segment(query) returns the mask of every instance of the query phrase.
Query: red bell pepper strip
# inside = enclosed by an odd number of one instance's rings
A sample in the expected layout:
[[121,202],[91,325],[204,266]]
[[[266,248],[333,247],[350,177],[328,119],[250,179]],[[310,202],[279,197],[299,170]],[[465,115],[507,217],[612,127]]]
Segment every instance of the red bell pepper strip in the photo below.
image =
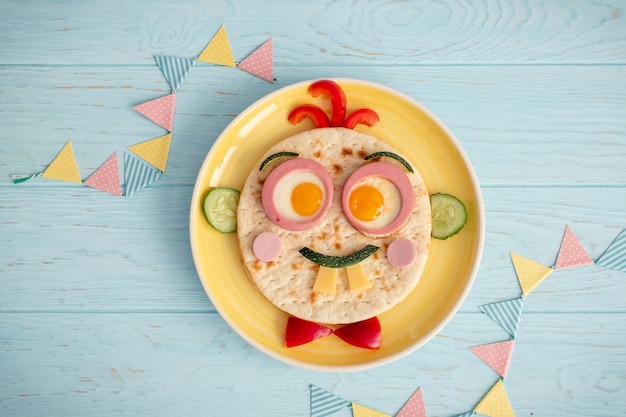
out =
[[329,127],[330,123],[328,117],[324,111],[317,106],[310,104],[306,104],[297,107],[291,111],[288,117],[288,121],[294,125],[299,123],[306,117],[310,118],[316,128]]
[[332,109],[332,115],[330,121],[330,125],[334,127],[340,127],[343,123],[346,111],[346,97],[342,89],[336,82],[329,80],[321,80],[315,82],[309,86],[309,92],[313,98],[322,94],[327,96],[330,98]]
[[335,335],[351,345],[368,349],[379,349],[381,345],[382,335],[380,323],[376,316],[363,321],[350,324],[337,329],[334,332]]
[[353,129],[356,125],[360,124],[364,124],[370,127],[374,126],[380,119],[378,115],[374,110],[367,108],[363,108],[356,110],[346,117],[343,123],[343,127],[350,129]]
[[305,344],[326,336],[332,334],[333,330],[326,326],[294,317],[295,316],[290,316],[287,321],[285,341],[286,343],[286,347],[289,348]]

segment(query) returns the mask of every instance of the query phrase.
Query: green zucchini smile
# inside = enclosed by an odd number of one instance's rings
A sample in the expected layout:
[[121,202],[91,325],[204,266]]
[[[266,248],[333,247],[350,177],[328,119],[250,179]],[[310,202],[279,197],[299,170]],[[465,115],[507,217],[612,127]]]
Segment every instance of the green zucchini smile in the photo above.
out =
[[343,256],[339,256],[325,255],[315,251],[307,247],[304,247],[298,252],[309,260],[321,266],[332,268],[342,268],[356,264],[366,259],[378,251],[379,247],[372,245],[367,245],[362,248],[350,254]]

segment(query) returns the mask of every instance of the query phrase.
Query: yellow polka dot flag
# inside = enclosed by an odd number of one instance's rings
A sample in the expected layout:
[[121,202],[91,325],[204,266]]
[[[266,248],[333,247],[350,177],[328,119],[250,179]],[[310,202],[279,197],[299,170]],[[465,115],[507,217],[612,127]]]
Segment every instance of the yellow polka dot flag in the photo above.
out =
[[515,417],[515,414],[510,403],[502,380],[499,380],[482,399],[473,411],[477,413],[492,417]]
[[172,134],[170,133],[163,136],[131,146],[128,148],[137,155],[161,171],[165,172],[168,159],[171,142]]
[[68,141],[60,152],[43,173],[41,177],[52,179],[77,183],[82,183],[82,181],[75,157],[70,140]]
[[372,409],[366,407],[353,402],[352,405],[353,417],[392,417],[389,415],[376,410]]
[[205,48],[197,58],[199,61],[221,65],[232,67],[236,67],[236,65],[230,44],[224,26],[222,26],[210,41]]
[[533,290],[548,276],[553,272],[553,269],[549,267],[512,252],[510,254],[520,285],[525,296],[529,294]]

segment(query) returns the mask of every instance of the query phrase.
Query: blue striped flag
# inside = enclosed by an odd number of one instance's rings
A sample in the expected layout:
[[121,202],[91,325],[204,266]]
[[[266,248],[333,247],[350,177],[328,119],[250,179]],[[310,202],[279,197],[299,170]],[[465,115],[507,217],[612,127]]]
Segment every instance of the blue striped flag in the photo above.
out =
[[161,176],[162,172],[137,158],[134,157],[127,153],[125,153],[125,164],[124,168],[125,184],[125,196],[129,196],[139,191],[158,180]]
[[609,268],[618,270],[626,273],[626,228],[624,228],[613,242],[609,246],[596,262],[596,264]]
[[310,416],[313,417],[324,417],[331,416],[345,408],[350,406],[350,402],[339,397],[325,390],[314,385],[310,386],[311,411]]
[[196,63],[195,59],[182,58],[169,56],[155,55],[154,59],[174,92],[177,92],[180,88],[184,80]]
[[505,330],[514,338],[516,334],[523,307],[523,297],[494,303],[479,306],[478,308],[490,318]]

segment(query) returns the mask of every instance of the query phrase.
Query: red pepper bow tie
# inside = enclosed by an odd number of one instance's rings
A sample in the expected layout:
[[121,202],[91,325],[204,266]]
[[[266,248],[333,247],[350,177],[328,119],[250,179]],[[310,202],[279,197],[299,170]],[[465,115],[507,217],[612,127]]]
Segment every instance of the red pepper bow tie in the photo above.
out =
[[296,317],[290,316],[287,323],[286,332],[286,346],[289,348],[309,343],[316,340],[333,334],[349,344],[360,348],[371,349],[380,349],[382,336],[380,323],[377,317],[373,317],[369,319],[345,325],[335,329],[324,325],[304,320]]

